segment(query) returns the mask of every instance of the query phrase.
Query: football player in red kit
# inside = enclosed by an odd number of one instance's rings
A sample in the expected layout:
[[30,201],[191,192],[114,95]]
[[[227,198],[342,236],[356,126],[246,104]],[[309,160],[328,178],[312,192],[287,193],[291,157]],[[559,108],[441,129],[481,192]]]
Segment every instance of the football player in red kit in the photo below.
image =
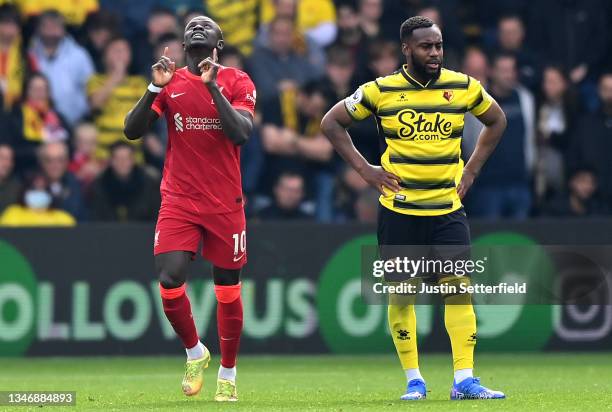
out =
[[210,353],[200,340],[194,322],[185,284],[188,265],[202,241],[202,255],[213,264],[213,275],[217,304],[217,317],[221,356],[215,401],[236,401],[236,361],[243,321],[240,276],[241,268],[246,262],[246,238],[240,168],[240,145],[245,143],[252,131],[256,93],[252,82],[245,72],[217,64],[217,54],[224,46],[222,31],[217,23],[208,17],[198,16],[189,21],[183,32],[187,66],[176,70],[174,62],[164,54],[152,68],[152,82],[143,96],[125,118],[125,135],[130,139],[140,138],[159,116],[165,116],[168,128],[168,141],[161,187],[162,200],[154,236],[154,254],[164,312],[186,349],[188,359],[182,385],[183,392],[189,396],[197,394],[202,388],[204,370],[210,361]]

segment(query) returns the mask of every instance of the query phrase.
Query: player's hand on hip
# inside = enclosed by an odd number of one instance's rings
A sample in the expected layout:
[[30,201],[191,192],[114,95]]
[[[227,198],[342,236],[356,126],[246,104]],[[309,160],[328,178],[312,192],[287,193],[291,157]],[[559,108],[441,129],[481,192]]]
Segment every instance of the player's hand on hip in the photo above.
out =
[[395,193],[399,192],[401,189],[399,183],[401,179],[395,175],[385,170],[380,166],[369,165],[367,168],[360,173],[363,179],[370,185],[378,190],[381,194],[385,195],[384,189],[386,188]]
[[200,62],[198,65],[201,71],[201,78],[205,85],[216,85],[217,75],[220,66],[218,63],[217,48],[214,48],[212,52],[212,57],[208,57]]
[[165,47],[164,52],[159,61],[152,66],[152,81],[153,85],[159,87],[163,87],[169,83],[173,76],[176,68],[176,63],[166,56],[169,47]]
[[460,183],[457,189],[457,193],[461,200],[463,198],[471,187],[475,179],[476,174],[471,171],[467,169],[464,169]]

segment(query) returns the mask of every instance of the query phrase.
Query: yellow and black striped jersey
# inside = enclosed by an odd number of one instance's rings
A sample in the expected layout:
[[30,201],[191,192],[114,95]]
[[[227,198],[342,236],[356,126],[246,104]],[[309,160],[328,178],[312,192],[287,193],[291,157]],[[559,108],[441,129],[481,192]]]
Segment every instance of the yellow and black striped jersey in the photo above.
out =
[[462,205],[456,189],[463,171],[463,162],[461,158],[461,141],[466,111],[478,116],[488,110],[493,100],[476,79],[459,72],[443,69],[438,79],[422,84],[412,77],[404,65],[400,71],[364,84],[343,101],[347,110],[353,120],[362,120],[372,115],[376,116],[380,134],[384,136],[386,148],[381,157],[381,164],[384,169],[400,177],[402,190],[396,194],[386,190],[386,194],[380,197],[380,204],[396,212],[410,215],[429,216],[443,215],[459,209]]

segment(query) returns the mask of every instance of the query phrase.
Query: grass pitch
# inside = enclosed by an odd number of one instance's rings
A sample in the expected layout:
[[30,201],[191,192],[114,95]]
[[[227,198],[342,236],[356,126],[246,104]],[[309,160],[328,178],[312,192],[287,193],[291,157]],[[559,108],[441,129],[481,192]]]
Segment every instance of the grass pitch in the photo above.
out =
[[[54,407],[50,410],[161,410],[254,410],[263,411],[286,410],[385,411],[392,410],[447,411],[595,411],[612,410],[612,354],[525,354],[481,355],[477,357],[477,374],[486,386],[504,391],[509,399],[501,400],[452,402],[448,400],[452,375],[450,355],[421,355],[421,370],[428,383],[428,400],[404,403],[398,399],[404,390],[405,379],[395,356],[242,356],[239,361],[238,390],[240,401],[236,404],[217,404],[213,401],[219,357],[215,355],[206,373],[206,384],[199,396],[191,398],[183,396],[180,388],[184,357],[150,357],[134,358],[112,357],[88,358],[48,358],[0,359],[0,390],[73,390],[77,392],[77,407]],[[25,409],[0,405],[0,410],[16,411]]]

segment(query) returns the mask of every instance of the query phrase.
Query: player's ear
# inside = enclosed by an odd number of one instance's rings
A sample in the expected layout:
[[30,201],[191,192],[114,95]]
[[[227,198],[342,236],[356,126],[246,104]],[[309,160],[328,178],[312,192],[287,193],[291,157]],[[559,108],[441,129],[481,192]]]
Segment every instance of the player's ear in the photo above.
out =
[[224,42],[221,38],[217,43],[216,49],[217,47],[218,51],[221,51],[223,49],[224,45]]

